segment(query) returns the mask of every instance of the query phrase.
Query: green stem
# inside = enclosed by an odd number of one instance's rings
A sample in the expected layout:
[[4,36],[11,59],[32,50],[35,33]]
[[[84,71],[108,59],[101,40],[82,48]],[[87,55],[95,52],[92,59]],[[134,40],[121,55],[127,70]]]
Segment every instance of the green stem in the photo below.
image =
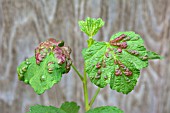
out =
[[[81,80],[83,83],[84,97],[85,111],[88,111],[94,102],[97,96],[100,91],[100,88],[98,88],[95,94],[89,104],[88,94],[87,81],[87,77],[85,69],[85,63],[84,66],[84,78],[73,64],[71,65],[72,67],[78,75]],[[91,39],[87,41],[88,43],[88,47],[89,47],[93,44],[94,40],[93,41],[92,37],[93,36],[89,37]]]
[[100,90],[99,86],[95,93],[92,99],[89,104],[90,108],[91,108],[96,98],[100,91]]
[[85,109],[87,112],[90,108],[89,104],[87,103],[89,103],[88,96],[87,82],[87,78],[85,68],[84,66],[84,79],[83,77],[74,65],[73,64],[71,65],[72,67],[78,75],[79,77],[83,83],[84,97]]
[[89,104],[87,103],[89,103],[88,96],[87,82],[87,78],[85,68],[85,64],[84,67],[84,78],[83,83],[84,95],[84,99],[85,107],[85,111],[88,111],[90,108]]
[[89,36],[89,38],[94,38],[91,36]]
[[83,82],[83,77],[82,76],[75,66],[73,64],[71,65],[72,67],[78,75],[82,82]]

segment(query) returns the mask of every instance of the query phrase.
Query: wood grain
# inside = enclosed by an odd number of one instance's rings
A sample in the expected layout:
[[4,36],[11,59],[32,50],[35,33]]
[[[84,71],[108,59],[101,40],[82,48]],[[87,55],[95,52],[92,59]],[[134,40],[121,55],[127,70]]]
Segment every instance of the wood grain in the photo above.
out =
[[[82,84],[72,69],[68,74],[63,76],[62,81],[40,96],[34,93],[33,89],[21,82],[17,80],[16,67],[27,57],[34,56],[34,49],[40,42],[52,37],[65,40],[65,43],[73,49],[72,56],[74,63],[82,72],[83,68],[82,64],[83,60],[81,53],[82,48],[86,47],[86,43],[87,36],[80,32],[77,22],[81,19],[85,19],[87,17],[100,17],[105,21],[105,25],[95,37],[96,40],[101,40],[108,41],[111,35],[119,31],[125,31],[132,30],[141,35],[145,41],[147,48],[160,54],[166,58],[160,61],[159,60],[151,61],[149,67],[142,70],[139,81],[134,91],[127,95],[120,94],[114,91],[110,90],[109,86],[104,89],[102,89],[93,107],[104,105],[113,105],[119,107],[128,113],[170,113],[170,36],[170,0],[47,0],[0,0],[0,113],[24,113],[29,110],[30,105],[38,104],[59,106],[65,101],[76,101],[79,105],[83,107],[83,101]],[[96,87],[90,83],[88,84],[90,99],[94,92]]]

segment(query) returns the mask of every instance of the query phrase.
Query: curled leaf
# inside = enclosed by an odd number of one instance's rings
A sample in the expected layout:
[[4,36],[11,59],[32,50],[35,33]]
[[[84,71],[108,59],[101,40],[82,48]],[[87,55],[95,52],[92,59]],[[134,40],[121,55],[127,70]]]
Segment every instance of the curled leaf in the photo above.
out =
[[46,90],[50,88],[56,83],[57,83],[61,80],[62,74],[69,72],[70,68],[72,62],[70,57],[71,49],[68,47],[64,46],[64,42],[62,41],[56,41],[56,40],[51,38],[44,42],[40,43],[38,47],[35,50],[35,56],[32,57],[27,59],[20,64],[17,69],[18,75],[19,80],[23,81],[28,84],[32,87],[34,88],[34,90],[37,94],[41,94]]

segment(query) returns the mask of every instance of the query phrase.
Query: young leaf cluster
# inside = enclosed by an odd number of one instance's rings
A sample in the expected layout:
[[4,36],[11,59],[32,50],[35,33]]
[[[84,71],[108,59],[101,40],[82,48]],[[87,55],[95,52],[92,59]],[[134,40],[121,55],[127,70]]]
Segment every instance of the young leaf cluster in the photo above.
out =
[[82,32],[86,33],[88,36],[92,38],[92,36],[96,35],[96,34],[99,30],[104,24],[104,21],[100,18],[97,19],[93,18],[87,17],[85,21],[79,21],[79,25]]

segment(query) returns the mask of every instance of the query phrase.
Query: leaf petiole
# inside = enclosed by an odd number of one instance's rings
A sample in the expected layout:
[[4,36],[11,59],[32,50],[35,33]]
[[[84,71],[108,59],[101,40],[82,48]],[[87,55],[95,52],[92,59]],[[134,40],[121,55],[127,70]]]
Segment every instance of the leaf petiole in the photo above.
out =
[[78,75],[82,82],[83,82],[84,78],[83,77],[74,65],[73,64],[71,65],[72,67]]
[[96,98],[100,91],[100,90],[99,86],[95,93],[92,99],[89,104],[90,108],[91,108]]

